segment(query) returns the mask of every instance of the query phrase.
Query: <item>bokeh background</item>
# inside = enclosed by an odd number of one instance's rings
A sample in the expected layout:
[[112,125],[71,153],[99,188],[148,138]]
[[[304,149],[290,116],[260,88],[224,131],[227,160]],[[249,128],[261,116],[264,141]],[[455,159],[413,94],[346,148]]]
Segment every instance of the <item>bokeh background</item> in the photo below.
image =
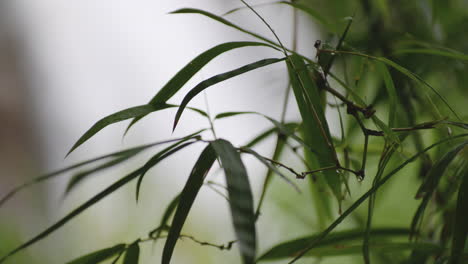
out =
[[[206,119],[186,111],[175,133],[171,131],[175,110],[166,110],[151,115],[136,125],[123,140],[122,135],[128,123],[124,122],[106,128],[65,159],[65,155],[73,144],[91,125],[104,116],[126,108],[146,103],[182,67],[200,53],[222,42],[255,39],[201,16],[191,15],[172,15],[167,13],[182,7],[202,8],[218,15],[243,5],[238,0],[189,0],[167,1],[143,0],[93,0],[71,1],[46,0],[38,1],[16,0],[1,2],[0,10],[0,196],[12,188],[37,176],[89,158],[133,146],[181,136],[209,126]],[[140,201],[135,204],[133,183],[108,197],[45,239],[10,259],[6,263],[64,263],[84,254],[119,243],[130,243],[156,227],[166,206],[181,189],[202,147],[197,145],[170,158],[151,170],[144,183]],[[64,198],[64,190],[71,174],[67,174],[24,191],[0,208],[0,256],[52,224],[93,195],[144,162],[151,152],[113,169],[97,174]],[[288,80],[285,64],[276,64],[235,78],[211,88],[202,96],[195,98],[190,105],[206,110],[208,105],[212,115],[226,111],[257,111],[279,119]],[[270,195],[265,211],[257,225],[261,252],[279,241],[318,232],[317,220],[307,194],[298,194],[277,183]],[[222,244],[234,239],[227,202],[210,188],[203,188],[182,231],[204,241]],[[314,42],[326,36],[309,17],[297,12],[295,21],[292,8],[282,5],[265,5],[258,9],[288,47],[293,45],[293,25],[297,23],[297,50],[312,59],[315,55]],[[380,48],[371,40],[379,38],[379,28],[372,28],[373,15],[378,14],[388,1],[380,0],[367,14],[365,8],[369,1],[362,1],[358,9],[347,1],[314,1],[340,30],[348,23],[344,18],[357,13],[351,39],[362,49],[374,51]],[[379,204],[380,215],[375,218],[376,225],[398,227],[408,225],[417,203],[411,199],[417,186],[416,178],[408,177],[405,183],[384,193],[390,198]],[[199,82],[214,75],[266,57],[281,57],[280,53],[257,47],[231,51],[214,60],[193,78],[170,102],[178,104],[188,90]],[[178,243],[172,263],[240,263],[237,249],[222,251],[183,240]],[[217,122],[215,126],[218,135],[239,146],[269,126],[268,122],[257,116],[243,116]],[[466,21],[466,1],[454,1],[465,9],[458,9],[452,27],[434,23],[429,33],[419,28],[405,27],[411,33],[418,32],[442,43],[452,43],[455,48],[467,51],[461,26]],[[420,26],[435,17],[433,1],[415,1],[410,5],[396,0],[391,10],[405,19],[419,14],[418,23],[401,20],[397,26]],[[229,20],[260,34],[271,37],[267,28],[246,9],[227,16]],[[249,157],[245,158],[255,196],[258,200],[266,168]],[[163,242],[159,241],[153,248],[150,243],[142,247],[142,263],[159,262]],[[456,109],[462,110],[467,98],[464,90],[444,91]],[[274,145],[273,137],[259,145],[257,151],[266,156],[271,155]],[[344,222],[343,228],[362,225],[365,209],[353,218]],[[366,190],[370,183],[352,181],[353,198]],[[330,258],[327,263],[360,263],[361,257]],[[330,124],[335,135],[340,135],[336,113],[329,112]],[[297,111],[291,103],[286,120],[299,120]],[[209,177],[223,184],[221,170],[213,169]],[[288,152],[284,160],[293,166],[301,166]],[[465,64],[455,64],[454,74],[464,73]],[[433,82],[444,82],[432,74]],[[248,1],[253,4],[261,4],[267,1]],[[441,4],[440,11],[451,8]],[[411,167],[408,172],[415,172],[419,168]],[[369,92],[366,99],[377,96]],[[327,39],[336,44],[336,38]],[[370,164],[378,160],[371,157]]]

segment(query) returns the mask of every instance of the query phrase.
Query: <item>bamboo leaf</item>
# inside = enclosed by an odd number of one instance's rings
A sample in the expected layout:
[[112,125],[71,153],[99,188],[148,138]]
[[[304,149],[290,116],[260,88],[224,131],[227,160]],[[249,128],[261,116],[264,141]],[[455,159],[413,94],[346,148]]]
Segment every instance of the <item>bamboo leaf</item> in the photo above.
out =
[[400,140],[396,134],[396,133],[392,131],[392,129],[388,126],[374,114],[372,117],[372,120],[376,126],[384,132],[384,134],[385,138],[389,140],[389,141],[399,145],[401,144]]
[[177,112],[175,117],[173,129],[176,127],[182,113],[189,102],[198,94],[207,88],[211,86],[237,76],[253,70],[259,68],[285,60],[285,58],[281,58],[279,59],[276,58],[272,59],[266,59],[255,62],[236,69],[231,71],[216,75],[200,83],[192,89],[189,92],[184,98]]
[[[272,260],[290,257],[303,249],[308,245],[310,241],[315,239],[320,235],[318,234],[313,235],[288,241],[279,244],[273,247],[262,255],[258,260],[259,261]],[[332,245],[352,242],[361,239],[365,231],[358,229],[341,231],[330,234],[318,244],[320,245],[315,246],[313,251],[311,251],[311,255],[314,255],[314,251],[322,247],[326,247]],[[409,234],[409,230],[400,228],[377,228],[371,231],[371,233],[374,238],[388,238],[400,236],[405,236]],[[361,246],[359,246],[356,252],[358,254],[361,250]]]
[[252,36],[265,42],[274,46],[278,46],[278,44],[273,41],[250,31],[244,29],[221,17],[206,11],[198,9],[192,8],[181,8],[170,13],[173,14],[200,14],[212,19],[225,25],[236,29],[242,32]]
[[[290,57],[291,63],[288,63],[288,68],[293,89],[303,122],[304,136],[304,141],[310,146],[314,146],[315,153],[306,152],[306,159],[311,164],[307,164],[313,169],[327,167],[336,165],[336,153],[331,138],[327,122],[325,118],[323,107],[320,101],[318,89],[315,83],[310,77],[306,66],[302,58],[296,55]],[[327,170],[322,173],[328,185],[337,199],[341,202],[342,196],[342,187],[340,174],[333,170]]]
[[208,172],[216,159],[216,154],[211,145],[208,145],[203,151],[192,170],[192,171],[181,193],[180,198],[169,232],[163,251],[162,260],[162,264],[169,264],[177,241],[185,221],[196,197]]
[[427,195],[431,195],[438,185],[441,178],[449,165],[458,154],[458,153],[464,149],[467,144],[468,146],[468,141],[465,141],[454,148],[448,152],[440,159],[437,162],[431,169],[426,177],[424,181],[418,190],[416,196],[417,199]]
[[[280,133],[279,129],[275,126],[271,128],[266,130],[258,135],[252,139],[246,144],[245,143],[245,147],[251,148],[261,142],[269,136],[273,134],[274,133]],[[300,124],[294,123],[286,123],[283,125],[287,130],[292,131],[294,131],[299,125]],[[285,135],[284,135],[285,137],[287,136]]]
[[101,130],[109,125],[125,120],[132,118],[139,117],[150,113],[156,111],[168,108],[171,106],[164,104],[150,105],[146,105],[142,105],[134,107],[128,108],[110,115],[103,118],[97,122],[81,136],[78,140],[72,147],[67,154],[67,156],[77,148]]
[[464,263],[463,259],[463,255],[468,234],[468,225],[467,227],[468,219],[468,175],[464,175],[460,186],[458,192],[456,211],[455,219],[453,227],[453,233],[451,255],[450,259],[449,264],[460,264]]
[[127,160],[133,156],[137,153],[133,153],[122,157],[119,157],[101,165],[96,167],[89,170],[84,171],[74,175],[70,180],[67,185],[64,195],[65,196],[68,194],[83,181],[89,177],[87,176],[89,176],[97,172],[110,168],[123,162]]
[[[193,141],[188,143],[186,142],[194,138],[194,136],[198,134],[196,133],[197,134],[192,134],[187,136],[183,138],[179,141],[165,148],[153,156],[150,161],[155,161],[160,160],[162,156],[163,157],[172,152],[185,147],[193,143]],[[146,169],[141,172],[141,174],[138,179],[136,186],[136,202],[138,202],[141,186],[144,177],[148,171],[151,167],[147,167]]]
[[441,50],[436,49],[424,48],[418,48],[416,49],[399,49],[394,52],[394,54],[422,54],[440,56],[448,58],[460,60],[464,61],[468,61],[468,55],[462,54],[464,53],[459,53]]
[[168,224],[169,219],[174,212],[177,207],[180,200],[180,198],[181,194],[179,193],[169,204],[164,212],[162,219],[161,217],[160,225],[156,228],[150,232],[149,236],[156,239],[155,240],[155,241],[160,237],[161,233]]
[[139,260],[140,250],[139,244],[140,240],[138,240],[136,241],[130,245],[126,251],[125,256],[123,262],[123,264],[138,264]]
[[[181,140],[180,138],[176,139],[169,140],[153,143],[131,148],[124,150],[108,154],[91,159],[75,164],[60,170],[37,177],[25,183],[14,188],[5,195],[0,201],[0,207],[17,193],[24,189],[40,183],[58,176],[62,174],[77,168],[105,159],[124,156],[134,152],[140,152],[154,146]],[[194,133],[193,135],[199,134],[205,130],[205,129]]]
[[443,139],[431,145],[420,151],[405,161],[397,167],[387,174],[379,181],[375,184],[365,193],[359,198],[346,210],[330,225],[319,235],[315,238],[309,240],[307,246],[297,253],[297,254],[294,258],[290,263],[292,263],[299,259],[306,254],[313,248],[317,246],[324,239],[348,216],[366,200],[372,195],[398,172],[407,165],[412,162],[425,153],[431,149],[446,142],[460,138],[468,136],[468,134],[461,134],[453,137]]
[[124,244],[118,244],[116,246],[100,250],[81,257],[72,261],[66,263],[69,264],[97,264],[106,260],[118,254],[124,250],[125,250],[126,245]]
[[162,156],[157,160],[151,159],[138,169],[123,177],[84,203],[51,226],[26,242],[11,251],[0,259],[0,263],[4,262],[8,258],[25,249],[46,237],[60,228],[87,209],[109,195],[123,186],[127,184],[136,178],[144,171],[154,166],[162,160],[173,154],[184,147],[185,147],[191,144],[187,144],[184,146],[179,146],[178,148],[174,149]]
[[273,165],[266,159],[255,151],[249,148],[242,148],[242,151],[248,153],[252,155],[256,158],[262,163],[271,171],[275,173],[283,179],[295,189],[296,191],[300,193],[300,190],[298,186],[293,182],[277,168],[277,167]]
[[390,73],[384,63],[378,63],[377,66],[378,71],[379,71],[383,78],[387,92],[389,100],[389,104],[388,108],[389,110],[388,125],[390,128],[394,126],[395,122],[397,105],[397,95],[395,87],[391,76]]
[[252,193],[246,170],[243,164],[239,154],[229,141],[219,139],[211,143],[219,158],[224,169],[226,178],[232,218],[237,240],[239,241],[239,246],[243,261],[244,264],[252,264],[255,262],[256,250],[256,238],[255,219]]
[[[231,50],[246,47],[254,47],[258,46],[269,47],[274,49],[278,49],[268,44],[257,42],[227,42],[218,45],[200,54],[185,66],[161,88],[157,94],[150,100],[149,104],[154,105],[162,103],[165,103],[176,93],[198,72],[213,59],[222,54]],[[127,128],[125,133],[127,133],[131,127],[145,116],[145,115],[134,118]]]
[[337,33],[336,29],[332,26],[332,24],[327,21],[325,17],[323,17],[320,13],[309,7],[303,4],[297,3],[298,2],[279,1],[278,4],[285,4],[302,11],[307,14],[311,17],[316,20],[328,29],[334,33]]

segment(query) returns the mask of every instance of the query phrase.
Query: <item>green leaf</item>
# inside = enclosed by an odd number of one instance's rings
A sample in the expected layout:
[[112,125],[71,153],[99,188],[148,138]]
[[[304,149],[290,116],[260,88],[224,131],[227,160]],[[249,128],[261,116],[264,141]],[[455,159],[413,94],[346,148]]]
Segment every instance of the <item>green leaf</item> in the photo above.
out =
[[109,125],[125,120],[132,118],[143,116],[152,112],[164,109],[171,107],[166,104],[150,105],[142,105],[134,107],[128,108],[110,115],[103,118],[97,122],[88,130],[84,133],[72,147],[67,154],[67,156],[77,148],[101,130]]
[[448,58],[460,60],[464,61],[468,61],[468,55],[466,55],[462,53],[458,53],[440,50],[436,49],[423,48],[419,48],[417,49],[399,49],[394,52],[394,54],[423,54],[440,56]]
[[84,180],[88,178],[88,176],[89,176],[95,173],[112,167],[119,164],[137,154],[138,153],[131,153],[131,154],[114,159],[108,162],[94,168],[79,173],[73,176],[70,181],[69,181],[65,191],[64,196],[68,194]]
[[126,251],[125,256],[123,262],[123,264],[138,264],[139,260],[140,251],[139,244],[140,240],[138,240],[136,241],[130,245]]
[[219,16],[203,10],[192,8],[181,8],[170,13],[173,14],[198,14],[203,15],[216,21],[228,26],[236,29],[242,32],[252,36],[265,42],[274,46],[280,46],[275,42],[250,31],[244,29]]
[[246,170],[239,154],[230,142],[223,139],[219,139],[210,143],[216,152],[220,160],[225,173],[231,212],[234,228],[239,245],[240,250],[244,264],[252,264],[255,262],[256,250],[256,234],[254,208],[252,192]]
[[[185,143],[189,140],[194,139],[194,137],[198,135],[198,132],[195,133],[187,136],[181,139],[177,142],[165,148],[156,154],[151,158],[151,160],[156,161],[162,159],[160,158],[175,150],[176,151],[179,149],[183,148],[193,143],[194,142],[191,142]],[[136,186],[136,202],[138,202],[141,186],[143,179],[150,167],[147,167],[146,170],[142,171],[142,172],[138,179]]]
[[381,75],[382,75],[389,98],[389,103],[388,108],[389,112],[388,125],[390,128],[394,126],[395,122],[397,106],[397,95],[395,87],[390,73],[384,63],[377,63],[377,68]]
[[[176,93],[198,72],[207,64],[216,57],[228,51],[239,48],[261,46],[278,49],[267,44],[258,42],[228,42],[216,46],[200,54],[185,66],[163,86],[155,96],[150,100],[149,104],[153,105],[161,103],[165,103]],[[146,115],[143,115],[132,120],[126,130],[126,133],[137,122]]]
[[[0,201],[0,207],[7,201],[12,198],[15,194],[24,189],[30,187],[34,185],[53,178],[67,172],[80,167],[105,159],[124,156],[134,152],[140,152],[148,148],[162,144],[168,143],[180,140],[181,139],[172,139],[174,140],[169,140],[153,143],[131,148],[124,150],[108,154],[91,159],[78,163],[57,171],[40,176],[14,188],[5,195]],[[201,130],[196,133],[200,133],[205,130]]]
[[374,115],[371,116],[372,120],[377,127],[383,131],[385,138],[389,140],[389,141],[399,145],[400,144],[401,144],[400,140],[396,134],[396,133],[392,131],[392,129],[388,126],[374,114]]
[[[302,58],[296,55],[292,55],[288,64],[288,68],[290,76],[291,83],[301,115],[303,121],[304,139],[307,145],[314,146],[315,153],[306,152],[306,159],[309,163],[310,169],[316,169],[336,165],[336,153],[332,141],[328,125],[324,113],[324,109],[320,101],[319,92],[317,86],[310,76],[306,66]],[[337,199],[341,202],[342,196],[342,187],[340,175],[333,170],[327,170],[322,173],[328,185]]]
[[[245,147],[251,148],[261,142],[269,136],[273,134],[274,133],[281,133],[277,127],[275,126],[271,128],[266,130],[258,135],[252,139],[246,144],[245,143]],[[286,129],[290,131],[294,131],[299,125],[298,123],[286,123],[282,125],[286,128]],[[283,136],[286,137],[286,135]]]
[[298,192],[300,193],[300,190],[298,186],[293,182],[285,175],[275,166],[273,165],[266,159],[255,151],[249,148],[242,148],[242,151],[248,153],[252,155],[256,158],[262,163],[271,171],[275,173],[283,179],[289,184]]
[[458,193],[456,212],[453,228],[452,248],[451,253],[449,264],[463,264],[463,255],[468,234],[468,178],[468,174],[463,176],[461,184],[459,188]]
[[[174,149],[162,156],[158,159],[151,159],[138,169],[125,176],[108,187],[87,201],[71,212],[54,224],[31,239],[11,251],[6,255],[0,258],[0,263],[4,262],[8,258],[12,256],[22,250],[27,248],[32,245],[41,240],[60,228],[87,209],[123,186],[127,184],[139,176],[143,172],[154,166],[162,160],[173,154],[184,147],[180,146],[179,148]],[[191,144],[186,144],[185,147]]]
[[179,203],[181,194],[179,193],[169,204],[164,212],[162,219],[161,217],[160,225],[156,228],[150,232],[149,236],[153,238],[155,238],[155,243],[160,236],[165,227],[169,225],[168,224],[169,219],[177,207]]
[[162,260],[162,264],[169,264],[177,241],[188,214],[199,191],[208,172],[216,159],[216,154],[211,145],[208,145],[203,151],[197,161],[181,193],[180,199],[169,232],[163,251]]
[[307,6],[306,5],[294,2],[283,1],[279,1],[278,4],[285,4],[302,11],[309,15],[311,17],[319,22],[329,30],[335,33],[337,32],[333,25],[328,22],[325,17],[324,17],[320,14],[321,13],[314,10],[314,9]]
[[431,169],[426,177],[424,181],[418,190],[416,196],[417,199],[426,196],[431,196],[434,191],[438,185],[442,176],[449,165],[458,154],[458,153],[464,149],[467,144],[468,146],[468,140],[458,145],[454,148],[448,152],[440,159],[437,162]]
[[405,68],[398,64],[388,59],[380,57],[371,57],[392,67],[416,82],[431,89],[447,107],[459,120],[461,120],[457,113],[454,110],[443,96],[432,86],[423,79],[414,73]]
[[365,193],[359,198],[346,210],[330,225],[319,235],[315,238],[309,240],[308,245],[299,252],[297,254],[291,262],[293,262],[297,260],[306,254],[311,249],[315,247],[325,238],[347,217],[382,186],[398,172],[403,168],[410,163],[414,161],[419,157],[431,149],[437,146],[452,140],[468,136],[468,134],[462,134],[452,137],[443,139],[431,145],[420,151],[408,159],[390,172],[388,174],[375,184]]
[[125,250],[126,245],[124,244],[118,244],[116,246],[100,250],[81,257],[72,261],[66,263],[69,264],[97,264],[106,260],[118,254],[124,250]]
[[[313,235],[288,241],[279,244],[273,247],[261,256],[257,261],[272,260],[290,257],[307,247],[311,240],[316,239],[320,234]],[[321,247],[324,247],[340,243],[348,243],[361,239],[365,231],[358,229],[341,231],[330,234],[317,245],[316,245],[311,253],[313,255],[315,250]],[[377,228],[371,231],[371,233],[374,238],[389,238],[399,236],[404,236],[409,234],[409,230],[400,228]],[[360,245],[356,253],[360,252],[361,248]]]
[[189,92],[184,98],[177,112],[175,117],[173,129],[176,127],[182,113],[189,102],[198,94],[207,88],[211,86],[226,80],[237,76],[253,70],[259,68],[285,60],[285,58],[276,58],[272,59],[264,59],[244,66],[231,71],[216,75],[200,83],[192,89]]

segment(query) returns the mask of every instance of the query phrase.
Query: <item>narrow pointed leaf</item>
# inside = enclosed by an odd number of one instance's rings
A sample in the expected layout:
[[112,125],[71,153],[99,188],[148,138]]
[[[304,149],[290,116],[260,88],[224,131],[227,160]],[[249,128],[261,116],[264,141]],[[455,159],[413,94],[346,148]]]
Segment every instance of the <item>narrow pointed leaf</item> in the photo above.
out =
[[137,240],[129,246],[125,253],[125,256],[122,264],[138,264],[139,262],[140,249],[139,244],[139,240]]
[[[246,47],[252,47],[259,46],[268,47],[276,49],[276,48],[270,45],[258,42],[227,42],[218,45],[200,54],[185,66],[163,86],[155,96],[150,100],[149,104],[154,105],[165,103],[176,93],[198,72],[213,59],[222,54],[231,50]],[[134,118],[127,128],[125,133],[127,133],[132,126],[146,115]]]
[[[246,147],[251,148],[258,144],[271,135],[275,133],[281,133],[277,127],[275,126],[261,133],[249,141],[245,146]],[[288,130],[293,131],[300,125],[296,123],[285,123],[284,125]],[[283,136],[287,137],[286,135]]]
[[[258,259],[259,261],[286,258],[291,256],[305,248],[311,240],[317,238],[319,234],[309,236],[288,241],[284,242],[273,247],[265,253]],[[322,247],[339,243],[347,243],[359,240],[363,236],[364,232],[363,230],[355,229],[356,230],[341,231],[333,233],[328,236],[319,243],[315,248]],[[404,236],[409,234],[409,230],[400,228],[377,228],[373,230],[372,229],[371,233],[373,237],[388,238],[400,236]],[[358,252],[361,250],[359,247]]]
[[100,250],[81,257],[72,261],[66,263],[69,264],[97,264],[102,262],[118,254],[124,250],[126,245],[124,244],[118,244],[116,246]]
[[236,29],[242,32],[252,36],[256,38],[274,46],[278,46],[278,44],[271,40],[252,32],[244,29],[221,17],[206,11],[198,9],[192,8],[181,8],[170,13],[173,14],[198,14],[203,15],[216,21],[228,26]]
[[[179,141],[163,149],[153,156],[151,160],[155,161],[160,159],[168,153],[174,151],[178,151],[177,150],[189,145],[193,143],[194,142],[186,142],[192,139],[193,139],[196,134],[192,134],[183,138]],[[136,186],[136,202],[138,202],[142,182],[144,178],[144,177],[150,168],[151,167],[147,167],[145,170],[144,169],[138,179]]]
[[315,238],[309,240],[307,247],[303,248],[302,250],[298,251],[291,263],[299,259],[303,256],[307,254],[310,250],[318,245],[324,239],[347,217],[374,193],[397,173],[402,169],[428,151],[433,148],[449,141],[461,138],[468,136],[468,134],[461,134],[453,137],[443,139],[431,145],[420,151],[402,163],[397,167],[387,174],[379,181],[375,184],[365,193],[359,198],[346,210],[331,224],[322,232]]
[[197,161],[181,193],[179,202],[167,238],[163,251],[162,260],[162,264],[169,264],[177,241],[183,226],[190,210],[199,191],[208,172],[216,159],[216,154],[210,144],[203,151]]
[[[15,194],[24,189],[40,183],[54,178],[67,172],[80,167],[99,161],[110,158],[121,157],[129,154],[135,152],[140,152],[149,148],[155,146],[180,140],[181,139],[172,139],[174,140],[169,140],[153,143],[131,148],[124,150],[108,154],[91,159],[75,164],[60,170],[37,177],[25,183],[14,188],[5,195],[0,201],[0,207],[7,201],[12,198]],[[205,130],[200,130],[192,135],[195,135],[200,133]]]
[[177,112],[175,117],[173,129],[176,127],[182,113],[189,102],[198,94],[207,88],[211,86],[237,76],[253,70],[259,68],[285,60],[285,58],[276,58],[272,59],[264,59],[244,66],[231,71],[220,74],[212,77],[200,83],[192,89],[189,92],[184,98]]
[[[177,148],[172,150],[164,155],[158,159],[151,159],[138,169],[123,177],[96,195],[84,203],[57,222],[28,241],[14,249],[0,259],[0,263],[4,262],[8,258],[25,249],[39,241],[43,239],[63,226],[71,220],[98,202],[123,186],[127,184],[138,177],[142,172],[154,166],[162,160],[173,154],[182,148],[182,145]],[[189,144],[185,145],[188,146]]]
[[324,17],[317,11],[303,4],[298,3],[294,2],[282,1],[276,2],[280,4],[285,4],[302,11],[307,14],[311,17],[319,22],[329,30],[330,30],[335,33],[336,33],[336,29],[327,21],[325,17]]
[[[290,58],[292,63],[288,63],[288,67],[291,83],[301,115],[303,121],[304,139],[307,145],[312,146],[316,152],[312,153],[306,151],[306,159],[310,164],[311,169],[316,169],[336,165],[335,152],[327,122],[325,118],[323,106],[320,101],[319,92],[317,86],[310,76],[306,66],[302,58],[293,54]],[[342,198],[342,187],[340,175],[333,170],[327,170],[321,173],[335,196],[339,202]]]
[[382,63],[378,63],[377,66],[378,71],[379,71],[383,78],[387,92],[389,100],[388,110],[389,110],[388,125],[391,129],[394,126],[395,122],[397,106],[397,96],[396,89],[393,82],[390,72],[389,72],[387,67]]
[[236,237],[239,242],[239,247],[244,264],[254,264],[256,255],[256,236],[255,219],[252,192],[246,170],[241,160],[240,155],[230,142],[222,139],[219,139],[211,143],[219,158],[225,173],[231,212]]
[[150,232],[149,236],[156,239],[160,237],[161,232],[163,231],[165,226],[169,226],[168,223],[171,216],[173,214],[179,203],[181,194],[179,193],[169,204],[166,208],[160,222],[160,225],[152,231]]
[[298,192],[300,193],[300,190],[298,186],[293,182],[276,167],[273,165],[267,160],[262,156],[255,151],[251,149],[247,148],[242,148],[242,151],[248,153],[252,155],[256,158],[262,163],[270,170],[282,178],[289,184]]
[[431,169],[426,177],[424,181],[418,190],[415,198],[420,198],[424,196],[428,195],[430,196],[437,187],[439,183],[441,178],[444,174],[445,170],[447,169],[450,164],[458,154],[461,151],[468,145],[468,141],[465,141],[454,148],[448,152],[439,160],[437,162]]
[[389,140],[389,141],[399,145],[401,144],[400,140],[394,131],[381,120],[374,114],[371,118],[374,123],[379,129],[383,131],[384,135],[385,138]]
[[394,54],[423,54],[440,56],[448,58],[460,60],[464,61],[468,61],[468,55],[461,53],[452,52],[435,49],[430,49],[420,48],[418,49],[399,49],[394,52]]
[[129,159],[137,153],[133,153],[128,155],[114,159],[108,162],[94,168],[79,173],[73,176],[68,183],[65,191],[64,196],[68,194],[76,187],[82,182],[90,176],[97,172],[110,168],[123,162]]
[[170,106],[166,104],[160,104],[156,105],[142,105],[134,107],[128,108],[110,115],[103,118],[97,122],[88,130],[84,133],[72,147],[67,154],[67,156],[77,148],[101,130],[109,125],[132,118],[142,116],[150,113],[156,111],[168,108]]
[[456,212],[454,224],[453,229],[453,233],[451,255],[450,259],[449,264],[460,264],[465,263],[463,260],[463,255],[468,235],[468,179],[468,175],[464,175],[461,184],[459,188],[458,193]]

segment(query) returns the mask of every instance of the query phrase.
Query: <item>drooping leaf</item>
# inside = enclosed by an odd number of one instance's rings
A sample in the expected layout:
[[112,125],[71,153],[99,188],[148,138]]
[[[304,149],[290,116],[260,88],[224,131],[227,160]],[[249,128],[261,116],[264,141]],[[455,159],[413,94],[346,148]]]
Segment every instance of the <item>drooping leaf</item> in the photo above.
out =
[[221,17],[206,11],[198,9],[192,8],[181,8],[170,13],[173,14],[198,14],[203,15],[216,21],[228,26],[236,29],[242,32],[252,36],[256,38],[274,46],[278,47],[279,45],[275,42],[259,35],[250,31],[244,29]]
[[[245,147],[251,148],[261,142],[269,136],[275,133],[281,133],[277,127],[275,126],[261,133],[252,139],[246,144],[245,143]],[[284,126],[287,130],[292,131],[293,131],[300,125],[297,123],[285,123]],[[284,135],[284,137],[287,137],[287,135]]]
[[96,167],[89,170],[84,171],[74,175],[70,180],[67,185],[64,195],[64,196],[71,192],[77,186],[91,175],[97,172],[99,172],[108,168],[110,168],[123,162],[129,159],[137,153],[133,153],[125,156],[119,157],[101,165]]
[[462,181],[458,190],[458,194],[456,210],[455,219],[453,227],[453,233],[451,255],[450,259],[449,264],[460,264],[465,263],[463,260],[463,255],[468,235],[468,179],[468,175],[463,175]]
[[254,264],[256,255],[256,236],[255,219],[252,193],[247,173],[239,154],[229,141],[221,139],[212,142],[211,145],[216,152],[220,160],[225,173],[228,191],[228,195],[230,203],[230,208],[236,237],[239,242],[239,247],[244,264]]
[[[258,260],[259,261],[279,259],[293,256],[296,253],[307,247],[310,241],[317,238],[319,234],[314,235],[287,241],[274,246],[262,255]],[[364,232],[363,230],[355,229],[356,230],[341,231],[330,234],[317,245],[314,250],[318,248],[332,245],[352,242],[358,240],[363,236]],[[409,230],[400,228],[376,228],[370,232],[374,238],[387,238],[409,235]],[[358,252],[362,249],[359,247]]]
[[125,120],[132,118],[139,117],[150,113],[156,111],[168,108],[171,106],[164,104],[150,105],[148,104],[146,105],[142,105],[134,107],[128,108],[110,115],[103,118],[97,122],[81,136],[78,140],[72,147],[67,154],[67,156],[72,152],[78,147],[89,139],[101,130],[109,125]]
[[466,55],[462,53],[451,52],[442,50],[425,48],[419,48],[415,49],[399,49],[395,50],[394,54],[423,54],[440,56],[448,58],[460,60],[464,61],[468,61],[468,55]]
[[249,148],[242,148],[242,151],[248,153],[252,155],[256,158],[262,163],[270,170],[275,173],[282,178],[289,184],[298,192],[300,192],[300,190],[298,186],[293,182],[276,167],[270,162],[262,156],[255,151]]
[[[57,171],[40,176],[14,188],[5,195],[0,201],[0,207],[7,201],[12,198],[15,194],[24,189],[40,183],[44,181],[49,180],[55,177],[72,170],[95,162],[106,159],[111,158],[122,157],[131,153],[140,152],[147,149],[158,145],[172,142],[177,141],[182,139],[172,139],[140,146],[131,148],[124,150],[108,154],[91,159],[78,163]],[[200,130],[192,135],[195,135],[200,133],[205,130]]]
[[378,182],[375,184],[365,193],[359,198],[346,210],[331,224],[321,233],[317,237],[310,240],[309,241],[307,246],[297,253],[291,263],[299,259],[312,249],[318,245],[325,238],[348,216],[390,179],[398,172],[407,165],[412,162],[431,149],[437,146],[452,140],[457,139],[468,136],[468,134],[461,134],[453,137],[443,139],[431,145],[420,151],[405,161],[397,167],[390,172]]
[[143,172],[154,166],[162,160],[164,159],[190,144],[187,143],[184,147],[180,146],[178,148],[174,149],[162,156],[157,160],[151,159],[147,162],[141,167],[120,179],[93,197],[68,214],[57,222],[48,228],[26,242],[11,251],[0,259],[0,263],[4,262],[8,258],[25,249],[46,237],[60,228],[87,209],[109,195],[123,186],[127,184],[139,176]]
[[221,74],[216,75],[200,83],[190,90],[184,98],[177,112],[175,117],[173,129],[176,127],[182,113],[189,102],[198,94],[207,88],[211,86],[237,76],[256,69],[285,60],[285,58],[275,58],[273,59],[264,59],[241,67]]
[[468,141],[465,141],[454,148],[448,152],[439,160],[437,162],[431,169],[426,177],[424,181],[418,190],[415,198],[420,198],[424,196],[429,195],[430,196],[435,189],[439,183],[442,176],[449,165],[458,154],[462,150],[468,145]]
[[383,131],[385,138],[389,140],[389,141],[399,145],[401,143],[399,138],[398,137],[395,132],[393,132],[389,126],[388,126],[374,114],[371,118],[374,123],[377,127]]
[[391,75],[386,66],[382,63],[377,63],[377,68],[379,72],[382,76],[384,81],[388,96],[389,100],[388,111],[389,109],[388,125],[391,129],[394,126],[395,122],[397,106],[397,95],[396,91]]
[[[168,153],[185,147],[193,143],[194,142],[186,142],[194,138],[198,133],[194,133],[183,138],[179,141],[167,147],[160,151],[151,158],[152,161],[156,161],[159,160]],[[146,170],[142,171],[142,172],[138,179],[136,186],[136,202],[138,202],[142,182],[144,178],[144,177],[150,168],[151,167],[147,167]]]
[[163,251],[162,260],[162,264],[169,264],[177,241],[188,214],[199,191],[208,172],[216,159],[216,154],[211,145],[208,145],[203,151],[197,161],[181,193],[179,202],[167,238]]
[[[314,147],[315,153],[306,152],[306,159],[310,164],[311,169],[317,169],[336,165],[336,153],[332,141],[327,121],[324,114],[324,110],[320,100],[319,92],[317,86],[310,76],[306,66],[302,58],[296,55],[292,55],[288,64],[288,68],[293,89],[303,122],[304,136],[304,141],[310,146]],[[318,175],[322,174],[333,193],[339,202],[342,198],[341,183],[340,175],[334,170],[327,170]]]
[[155,240],[155,241],[160,237],[161,233],[164,229],[165,226],[168,226],[169,219],[174,212],[177,207],[180,200],[180,198],[181,194],[179,193],[178,195],[174,197],[166,208],[160,222],[160,225],[156,228],[150,232],[149,236],[156,239]]
[[69,262],[66,263],[68,264],[97,264],[102,262],[118,254],[124,250],[125,250],[126,245],[124,244],[118,244],[118,245],[108,248],[97,251],[81,257]]
[[295,2],[281,1],[276,2],[280,4],[285,4],[302,11],[320,23],[324,26],[329,30],[335,33],[336,33],[336,30],[334,26],[324,17],[317,11],[312,8],[311,8],[306,5],[299,3]]
[[128,247],[125,253],[125,258],[124,256],[123,264],[137,264],[139,263],[140,249],[139,244],[140,240],[137,240]]
[[[237,48],[262,46],[277,49],[274,47],[265,43],[255,42],[227,42],[218,45],[200,54],[185,66],[161,88],[157,94],[150,100],[149,104],[154,105],[161,103],[165,103],[176,93],[198,72],[207,64],[216,57],[224,53]],[[132,119],[132,121],[126,129],[126,133],[137,122],[142,119],[145,115]]]

